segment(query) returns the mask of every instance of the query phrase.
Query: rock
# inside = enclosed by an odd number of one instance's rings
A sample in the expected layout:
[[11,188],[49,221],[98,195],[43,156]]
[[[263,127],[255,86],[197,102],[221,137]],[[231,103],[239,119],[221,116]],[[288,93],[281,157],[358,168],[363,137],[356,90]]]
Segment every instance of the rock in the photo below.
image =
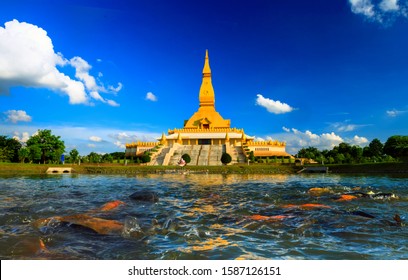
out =
[[155,192],[147,190],[141,190],[135,192],[129,196],[132,199],[140,201],[153,202],[158,202],[159,200],[158,194]]

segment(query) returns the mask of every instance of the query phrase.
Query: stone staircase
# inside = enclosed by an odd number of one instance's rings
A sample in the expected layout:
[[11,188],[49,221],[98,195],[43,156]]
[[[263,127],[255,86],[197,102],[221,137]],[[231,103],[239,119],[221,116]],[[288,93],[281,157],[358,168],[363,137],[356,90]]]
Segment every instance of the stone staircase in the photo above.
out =
[[228,146],[222,145],[181,145],[177,144],[172,147],[163,148],[159,154],[153,159],[150,165],[177,165],[182,155],[186,154],[190,155],[191,161],[188,165],[199,165],[203,166],[212,165],[222,165],[221,161],[221,157],[224,152],[226,152],[230,154],[232,158],[231,164],[240,163],[245,163],[245,157],[243,151],[241,147]]
[[222,145],[179,145],[174,151],[174,153],[172,154],[168,164],[171,165],[177,165],[180,159],[183,154],[190,154],[191,162],[187,165],[200,165],[204,166],[209,165],[222,165],[221,161],[220,161],[222,153],[226,150]]
[[208,160],[208,165],[222,165],[221,161],[221,157],[222,155],[225,151],[225,145],[214,145],[210,147],[212,148],[211,149]]
[[157,152],[153,154],[151,160],[148,164],[149,165],[163,165],[164,158],[167,153],[169,152],[170,148],[168,147],[166,148],[162,148]]
[[171,156],[168,165],[177,165],[179,161],[183,154],[189,154],[191,158],[191,145],[179,145],[178,144],[177,149],[175,149],[173,154]]
[[247,162],[246,161],[246,158],[242,147],[234,146],[230,146],[228,147],[227,148],[227,154],[228,152],[231,156],[232,160],[230,164],[243,163]]

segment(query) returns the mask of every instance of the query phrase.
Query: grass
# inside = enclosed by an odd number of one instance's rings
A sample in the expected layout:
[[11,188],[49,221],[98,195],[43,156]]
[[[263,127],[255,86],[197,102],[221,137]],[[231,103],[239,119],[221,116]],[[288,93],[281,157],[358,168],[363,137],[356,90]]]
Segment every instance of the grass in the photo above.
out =
[[[177,166],[158,166],[136,165],[110,164],[87,164],[75,165],[65,164],[64,167],[72,167],[75,173],[82,174],[148,174],[175,173],[183,170],[191,173],[226,174],[296,174],[297,171],[303,168],[303,166],[296,166],[288,164],[254,164],[248,165],[242,164],[238,165],[218,166],[186,166],[183,169]],[[385,174],[408,173],[408,163],[373,163],[369,164],[354,164],[328,165],[330,172],[338,174],[352,173],[357,174]],[[32,164],[10,163],[0,163],[0,174],[7,175],[26,175],[45,174],[48,167],[62,167],[62,165],[48,164]]]
[[359,174],[357,173],[366,174],[389,174],[404,173],[408,173],[408,162],[390,162],[388,163],[376,163],[354,164],[345,164],[327,165],[332,173],[337,173],[341,174],[348,173],[352,173]]
[[[192,173],[227,174],[292,174],[301,168],[291,165],[268,165],[264,164],[250,165],[209,166],[187,166],[183,168],[176,166],[157,166],[137,165],[103,164],[98,165],[94,164],[87,164],[75,165],[65,164],[64,167],[72,167],[75,173],[82,174],[129,174],[152,173],[171,173],[181,171],[183,170]],[[48,164],[33,164],[11,163],[0,163],[0,174],[18,175],[33,174],[45,174],[47,169],[50,167],[62,167],[62,165]]]

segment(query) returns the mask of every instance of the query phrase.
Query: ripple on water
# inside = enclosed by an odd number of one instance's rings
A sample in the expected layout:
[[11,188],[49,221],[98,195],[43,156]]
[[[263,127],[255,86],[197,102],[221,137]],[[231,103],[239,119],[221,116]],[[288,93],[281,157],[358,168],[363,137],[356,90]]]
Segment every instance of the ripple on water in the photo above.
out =
[[[408,209],[408,187],[406,178],[324,175],[266,175],[170,175],[122,176],[96,176],[78,175],[66,176],[10,177],[0,178],[0,230],[1,236],[0,247],[3,259],[49,258],[54,259],[271,259],[407,259],[408,255],[407,226],[397,226],[393,218],[397,212],[406,222]],[[99,235],[88,229],[54,221],[37,228],[33,226],[35,220],[61,215],[71,215],[81,213],[105,219],[117,220],[125,225],[122,234],[110,236]],[[356,190],[363,192],[395,192],[401,199],[378,200],[360,199],[340,202],[335,200],[336,195]],[[132,193],[143,188],[158,192],[160,199],[158,203],[136,202],[127,197]],[[121,199],[125,204],[104,213],[97,211],[105,202]],[[317,195],[308,191],[312,188],[324,188],[328,191]],[[324,205],[302,207],[302,204]]]

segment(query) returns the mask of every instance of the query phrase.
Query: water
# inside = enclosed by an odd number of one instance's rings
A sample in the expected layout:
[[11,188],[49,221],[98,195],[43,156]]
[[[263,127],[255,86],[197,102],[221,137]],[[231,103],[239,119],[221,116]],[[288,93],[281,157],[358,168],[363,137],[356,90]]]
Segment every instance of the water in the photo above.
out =
[[[408,179],[382,176],[296,175],[198,175],[164,174],[166,175],[122,176],[62,175],[40,176],[0,177],[0,259],[212,259],[408,259],[408,230],[406,225],[408,217]],[[39,226],[34,222],[49,217],[72,215],[81,213],[104,219],[120,221],[124,226],[122,231],[104,235],[97,233],[88,228],[62,223],[55,219]],[[339,195],[351,191],[396,193],[399,198],[383,199],[360,198],[349,201],[336,201]],[[160,200],[156,203],[133,201],[127,197],[141,188],[159,193]],[[121,200],[126,204],[110,211],[97,211],[103,204],[114,200]],[[326,188],[327,192],[319,196],[310,194],[308,190],[315,187]],[[311,208],[298,206],[307,203],[321,204],[325,206]],[[392,218],[398,213],[403,221],[402,226]]]

